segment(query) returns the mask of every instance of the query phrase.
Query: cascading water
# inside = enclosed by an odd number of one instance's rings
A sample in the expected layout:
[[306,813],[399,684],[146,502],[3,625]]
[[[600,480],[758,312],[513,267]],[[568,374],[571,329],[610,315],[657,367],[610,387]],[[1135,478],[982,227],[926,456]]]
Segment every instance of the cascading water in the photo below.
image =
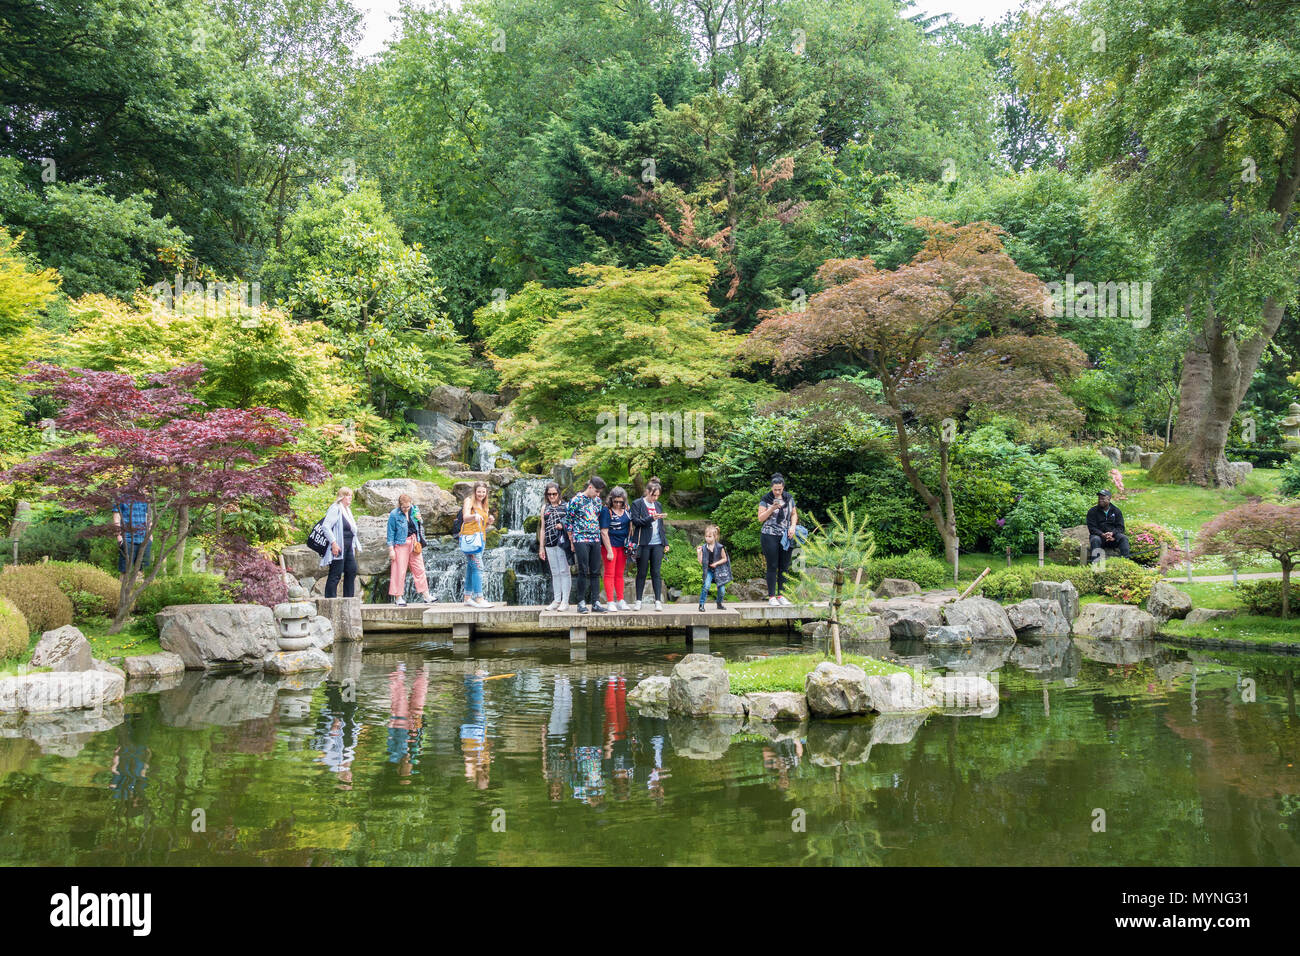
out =
[[519,477],[504,487],[502,493],[503,526],[513,531],[522,531],[526,517],[539,515],[545,487],[552,479],[544,477]]
[[495,440],[496,424],[491,421],[471,421],[466,424],[471,430],[471,461],[474,468],[480,471],[489,471],[497,467],[499,463],[508,464],[514,461],[513,457],[504,451]]

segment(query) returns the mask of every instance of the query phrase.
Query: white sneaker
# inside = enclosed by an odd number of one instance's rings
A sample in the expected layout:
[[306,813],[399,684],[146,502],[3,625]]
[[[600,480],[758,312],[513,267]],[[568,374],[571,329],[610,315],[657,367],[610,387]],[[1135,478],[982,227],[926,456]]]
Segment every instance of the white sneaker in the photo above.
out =
[[556,611],[560,606],[558,601],[552,601],[546,608],[546,610],[551,611]]
[[771,606],[780,606],[780,602],[777,597],[769,597],[768,601],[767,603]]
[[658,613],[663,611],[663,605],[661,601],[657,600],[655,602],[655,609]]
[[642,601],[638,600],[632,606],[632,611],[637,612],[642,611]]
[[474,598],[466,597],[464,601],[465,605],[472,607],[477,607],[477,605]]
[[480,608],[485,609],[493,607],[493,604],[480,597],[477,599],[476,606]]
[[394,605],[399,607],[403,607],[407,606],[407,603],[403,597],[399,596],[393,600]]
[[627,611],[631,609],[625,600],[620,599],[617,603],[618,609],[622,611]]
[[557,610],[562,613],[568,612],[570,606],[566,603],[557,605]]
[[784,606],[790,606],[791,602],[783,595],[779,595],[777,599],[779,605]]

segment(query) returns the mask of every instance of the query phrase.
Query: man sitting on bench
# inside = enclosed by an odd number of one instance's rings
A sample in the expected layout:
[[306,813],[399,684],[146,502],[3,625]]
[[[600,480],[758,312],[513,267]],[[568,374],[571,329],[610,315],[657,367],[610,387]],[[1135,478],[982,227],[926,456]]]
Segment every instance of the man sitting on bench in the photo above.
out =
[[1130,558],[1130,544],[1125,532],[1124,519],[1119,509],[1111,504],[1109,492],[1101,489],[1097,495],[1097,504],[1087,512],[1086,523],[1090,536],[1090,562],[1095,562],[1108,551],[1118,550],[1121,557]]

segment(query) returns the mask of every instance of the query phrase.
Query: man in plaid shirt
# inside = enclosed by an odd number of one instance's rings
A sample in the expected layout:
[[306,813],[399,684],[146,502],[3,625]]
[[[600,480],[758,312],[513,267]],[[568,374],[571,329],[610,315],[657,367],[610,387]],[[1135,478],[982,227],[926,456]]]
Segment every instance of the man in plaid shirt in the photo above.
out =
[[142,546],[144,553],[141,569],[149,565],[151,558],[151,538],[147,538],[148,503],[137,499],[125,499],[113,507],[113,524],[118,529],[117,538],[119,545],[119,573],[125,573],[129,561],[134,563]]

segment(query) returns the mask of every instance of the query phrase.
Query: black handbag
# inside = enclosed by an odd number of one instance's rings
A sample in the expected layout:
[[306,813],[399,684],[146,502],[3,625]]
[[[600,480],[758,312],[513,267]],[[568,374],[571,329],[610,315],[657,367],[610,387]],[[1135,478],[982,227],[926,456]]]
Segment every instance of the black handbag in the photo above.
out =
[[330,543],[327,535],[325,531],[324,519],[320,519],[312,529],[307,538],[306,543],[312,550],[320,556],[324,556],[329,547]]

